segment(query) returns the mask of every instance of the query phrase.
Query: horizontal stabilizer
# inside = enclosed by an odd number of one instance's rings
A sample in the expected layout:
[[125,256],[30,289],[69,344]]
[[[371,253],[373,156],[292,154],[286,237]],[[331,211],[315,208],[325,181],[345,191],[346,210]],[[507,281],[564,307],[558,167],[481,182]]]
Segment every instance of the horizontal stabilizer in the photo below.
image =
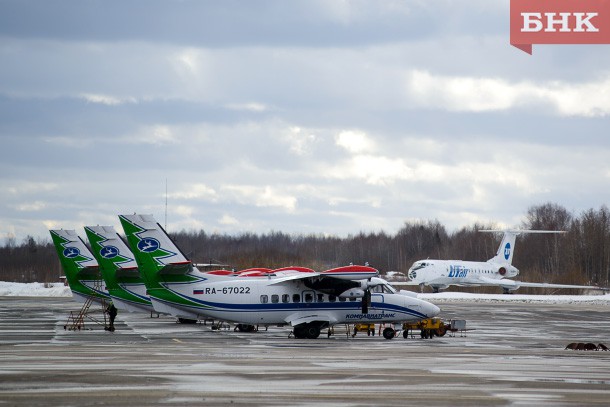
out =
[[192,262],[190,261],[186,261],[182,262],[170,263],[163,266],[158,272],[160,274],[171,274],[176,275],[185,274],[189,272],[193,269]]
[[99,274],[99,266],[97,265],[93,265],[95,266],[86,266],[78,270],[77,275],[97,274]]
[[116,277],[140,277],[139,269],[136,267],[127,267],[123,268],[119,267],[115,272]]
[[516,229],[490,229],[484,230],[482,229],[478,232],[496,233],[500,233],[523,234],[540,234],[567,233],[566,231],[556,230],[538,230]]

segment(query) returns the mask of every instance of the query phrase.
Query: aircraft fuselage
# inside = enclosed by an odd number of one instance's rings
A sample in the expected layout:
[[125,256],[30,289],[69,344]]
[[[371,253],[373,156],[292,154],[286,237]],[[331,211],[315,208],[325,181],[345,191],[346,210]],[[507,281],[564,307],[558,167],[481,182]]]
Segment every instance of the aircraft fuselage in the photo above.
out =
[[[275,283],[273,279],[262,277],[230,277],[221,281],[205,280],[204,276],[200,282],[187,284],[181,283],[161,283],[164,289],[153,289],[148,292],[155,308],[159,312],[167,312],[184,318],[201,319],[209,318],[254,325],[273,325],[296,324],[301,321],[314,320],[327,320],[329,324],[361,322],[392,322],[418,320],[438,314],[439,308],[427,302],[381,288],[375,288],[378,292],[371,292],[371,303],[366,314],[362,314],[362,297],[363,291],[357,288],[348,290],[340,295],[330,295],[307,287],[302,280]],[[164,300],[167,290],[182,299],[179,303],[175,300],[169,301]]]

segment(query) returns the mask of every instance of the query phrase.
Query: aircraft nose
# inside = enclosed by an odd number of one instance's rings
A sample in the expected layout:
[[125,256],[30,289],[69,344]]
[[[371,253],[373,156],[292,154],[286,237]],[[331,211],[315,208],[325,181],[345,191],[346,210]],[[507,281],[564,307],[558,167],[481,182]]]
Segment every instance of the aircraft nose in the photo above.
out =
[[426,302],[422,305],[422,310],[425,315],[429,318],[431,318],[439,314],[440,312],[440,308],[432,303]]

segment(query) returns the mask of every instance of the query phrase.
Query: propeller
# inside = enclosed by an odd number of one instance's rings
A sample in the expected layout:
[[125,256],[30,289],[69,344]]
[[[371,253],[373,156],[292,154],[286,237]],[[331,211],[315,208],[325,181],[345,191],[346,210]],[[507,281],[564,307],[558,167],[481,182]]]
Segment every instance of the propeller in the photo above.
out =
[[371,303],[371,294],[368,283],[371,280],[369,279],[364,290],[364,294],[362,298],[362,314],[368,314],[369,307]]

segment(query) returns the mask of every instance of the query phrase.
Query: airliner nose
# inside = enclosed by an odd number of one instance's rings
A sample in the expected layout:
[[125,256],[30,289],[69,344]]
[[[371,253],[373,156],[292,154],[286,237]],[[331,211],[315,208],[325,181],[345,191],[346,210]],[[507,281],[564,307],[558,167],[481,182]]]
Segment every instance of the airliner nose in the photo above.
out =
[[424,304],[422,304],[422,310],[425,315],[429,318],[431,318],[439,314],[441,309],[437,306],[433,304],[428,302],[424,302]]

